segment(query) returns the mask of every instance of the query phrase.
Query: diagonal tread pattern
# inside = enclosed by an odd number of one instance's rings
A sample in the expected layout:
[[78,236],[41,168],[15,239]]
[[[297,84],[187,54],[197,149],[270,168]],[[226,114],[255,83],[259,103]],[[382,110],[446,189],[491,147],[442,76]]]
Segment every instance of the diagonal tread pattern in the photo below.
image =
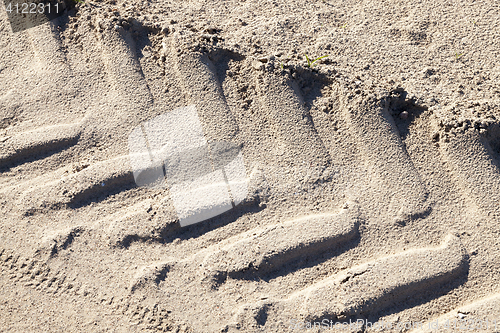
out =
[[240,235],[241,239],[208,256],[204,263],[205,270],[230,273],[253,268],[262,272],[272,270],[304,255],[312,255],[335,247],[356,237],[359,220],[357,209],[354,207],[349,209],[342,209],[339,213],[311,215],[258,229],[251,230],[244,235]]
[[358,145],[370,171],[389,189],[391,201],[388,208],[388,214],[398,222],[407,220],[412,217],[424,214],[430,210],[428,199],[429,193],[421,179],[419,174],[409,157],[400,136],[396,125],[386,106],[380,101],[370,99],[366,100],[360,97],[359,100],[348,101],[346,96],[338,96],[345,105],[344,112],[350,126],[358,135],[359,139]]
[[276,314],[282,320],[288,314],[300,314],[301,320],[308,321],[324,318],[336,318],[348,316],[357,316],[382,310],[400,300],[412,295],[421,288],[430,288],[449,282],[465,271],[467,266],[468,258],[466,251],[458,237],[449,234],[439,248],[426,248],[407,251],[353,267],[323,280],[293,294],[286,299],[261,301],[260,303],[246,305],[242,307],[236,316],[237,323],[227,327],[235,331],[243,324],[257,327],[265,324],[256,325],[255,320],[265,307],[269,317]]
[[97,163],[74,174],[35,188],[28,190],[21,195],[19,209],[21,214],[29,215],[49,209],[55,209],[71,205],[78,206],[90,198],[94,197],[98,194],[113,191],[118,187],[126,185],[133,186],[133,176],[129,166],[128,157],[120,157]]

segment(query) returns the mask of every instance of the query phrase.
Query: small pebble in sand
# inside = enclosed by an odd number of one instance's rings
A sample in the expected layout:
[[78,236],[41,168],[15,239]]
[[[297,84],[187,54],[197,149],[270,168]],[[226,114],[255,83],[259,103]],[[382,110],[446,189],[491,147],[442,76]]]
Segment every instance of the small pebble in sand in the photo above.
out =
[[400,113],[400,118],[404,120],[406,120],[408,118],[409,114],[407,111],[404,111]]
[[117,32],[120,28],[120,26],[119,25],[115,25],[114,28]]

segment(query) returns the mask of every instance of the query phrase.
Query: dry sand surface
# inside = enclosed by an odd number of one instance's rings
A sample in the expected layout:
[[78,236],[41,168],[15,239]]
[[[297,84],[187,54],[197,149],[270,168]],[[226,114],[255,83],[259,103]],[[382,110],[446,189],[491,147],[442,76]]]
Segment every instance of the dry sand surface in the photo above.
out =
[[[52,22],[13,34],[4,6],[0,6],[0,332],[376,332],[381,328],[366,323],[384,323],[386,332],[461,331],[500,332],[500,1],[416,0],[246,0],[237,1],[89,0]],[[169,171],[166,165],[135,172],[130,135],[159,125],[159,145],[165,137],[179,153],[168,164],[185,166],[174,176],[159,179],[158,186],[142,186],[138,178]],[[207,171],[197,162],[208,145],[226,157],[219,166]],[[205,221],[182,227],[198,203],[203,209],[221,209]],[[183,141],[182,131],[204,134]],[[233,193],[227,200],[209,191],[219,189],[226,194]],[[365,323],[349,327],[339,325],[350,320]],[[324,327],[305,329],[316,321]]]

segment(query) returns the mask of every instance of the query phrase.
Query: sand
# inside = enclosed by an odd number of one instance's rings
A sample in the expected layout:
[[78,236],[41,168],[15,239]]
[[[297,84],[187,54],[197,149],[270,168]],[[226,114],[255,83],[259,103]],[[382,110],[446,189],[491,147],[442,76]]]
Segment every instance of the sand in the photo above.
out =
[[500,330],[500,56],[499,1],[365,1],[339,0],[153,1],[86,1],[56,20],[14,34],[3,6],[0,16],[0,332],[320,332],[331,331],[370,332],[400,332],[458,331],[464,326],[480,333]]

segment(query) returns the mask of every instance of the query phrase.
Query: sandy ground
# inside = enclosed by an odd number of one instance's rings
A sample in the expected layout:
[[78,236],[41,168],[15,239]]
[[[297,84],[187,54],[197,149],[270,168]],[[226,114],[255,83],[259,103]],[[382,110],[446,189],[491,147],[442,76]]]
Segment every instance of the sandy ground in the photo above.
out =
[[[0,15],[0,332],[313,332],[336,331],[365,332],[384,332],[457,331],[464,327],[480,332],[500,331],[500,110],[500,1],[293,0],[199,1],[112,1],[87,1],[55,21],[13,34],[3,6]],[[182,116],[163,133],[176,141],[178,128],[196,130],[181,112],[195,109],[207,143],[223,141],[241,153],[246,189],[241,199],[232,191],[234,208],[202,222],[183,227],[178,199],[183,186],[138,187],[130,152],[130,134],[176,112]],[[215,199],[196,190],[182,199],[192,202]],[[180,178],[204,174],[199,163],[189,160],[189,172]],[[180,152],[197,138],[180,143]],[[305,56],[311,60],[328,55],[309,66]],[[359,325],[341,326],[350,321]]]

